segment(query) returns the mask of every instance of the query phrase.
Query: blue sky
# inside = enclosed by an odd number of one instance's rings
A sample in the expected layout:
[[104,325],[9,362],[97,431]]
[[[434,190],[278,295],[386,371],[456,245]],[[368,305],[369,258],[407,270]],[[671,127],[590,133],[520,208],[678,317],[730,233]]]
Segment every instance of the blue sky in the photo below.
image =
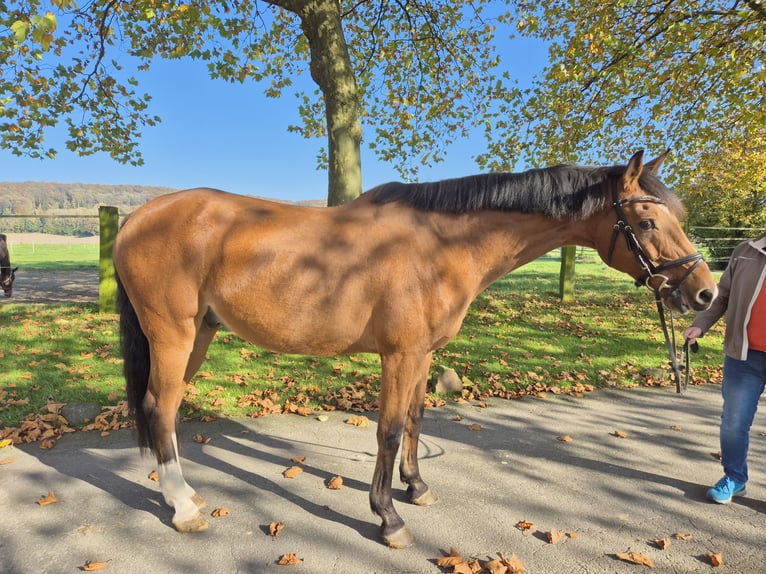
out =
[[[45,142],[60,152],[54,160],[40,160],[15,157],[6,150],[0,150],[0,181],[40,181],[70,183],[152,185],[179,189],[206,186],[243,194],[290,200],[325,199],[327,195],[327,175],[316,168],[316,157],[324,141],[319,139],[308,140],[287,131],[287,125],[299,123],[295,98],[291,94],[277,100],[264,97],[262,86],[252,82],[234,85],[210,79],[203,62],[157,60],[147,74],[140,75],[139,92],[152,94],[150,113],[161,116],[162,122],[158,126],[146,128],[140,142],[145,164],[139,167],[126,166],[113,161],[105,153],[83,158],[66,150],[52,133]],[[467,175],[480,171],[471,158],[484,150],[483,134],[479,134],[456,142],[449,148],[446,161],[429,168],[422,168],[419,175],[421,181],[442,179]],[[514,77],[524,73],[527,78],[540,71],[547,56],[543,47],[536,48],[529,40],[520,48],[517,40],[513,48],[504,46],[506,58],[509,52],[519,59]],[[368,189],[376,185],[400,178],[393,168],[377,159],[370,151],[363,147],[363,188]],[[301,81],[311,82],[306,73]]]

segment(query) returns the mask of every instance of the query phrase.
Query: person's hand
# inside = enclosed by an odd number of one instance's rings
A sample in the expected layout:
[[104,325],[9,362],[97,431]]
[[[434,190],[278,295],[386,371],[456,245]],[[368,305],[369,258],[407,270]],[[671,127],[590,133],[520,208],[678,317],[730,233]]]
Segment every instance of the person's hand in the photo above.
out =
[[702,336],[702,331],[700,327],[694,326],[690,326],[683,331],[683,335],[684,339],[689,341],[690,344],[694,344],[698,337]]

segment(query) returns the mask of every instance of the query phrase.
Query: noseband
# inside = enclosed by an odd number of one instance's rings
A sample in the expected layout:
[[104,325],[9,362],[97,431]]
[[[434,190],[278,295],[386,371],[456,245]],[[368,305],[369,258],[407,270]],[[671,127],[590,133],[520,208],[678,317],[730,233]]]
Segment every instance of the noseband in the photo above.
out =
[[[666,314],[661,295],[664,290],[670,290],[670,295],[674,298],[681,298],[680,287],[705,258],[698,252],[656,265],[641,246],[632,228],[626,219],[622,206],[629,203],[646,202],[665,204],[662,200],[653,196],[638,196],[621,199],[617,197],[616,191],[613,191],[613,205],[617,217],[610,243],[606,264],[610,264],[619,234],[624,236],[628,248],[635,257],[645,274],[634,281],[637,287],[644,285],[654,292],[659,316],[676,384],[677,393],[685,392],[689,381],[689,345],[687,340],[680,355],[680,361],[684,363],[684,381],[682,386],[681,379],[681,367],[679,363],[672,313],[670,315],[670,331],[666,318]],[[685,265],[693,263],[676,284],[672,284],[667,276],[661,272]],[[663,281],[657,288],[650,283],[654,277],[658,277]],[[698,348],[696,342],[690,349],[696,353]]]

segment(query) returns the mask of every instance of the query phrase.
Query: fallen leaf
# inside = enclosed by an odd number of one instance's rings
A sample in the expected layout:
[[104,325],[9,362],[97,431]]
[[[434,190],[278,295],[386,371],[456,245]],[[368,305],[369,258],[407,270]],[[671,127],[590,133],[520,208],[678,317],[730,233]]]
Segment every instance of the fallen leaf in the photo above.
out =
[[278,562],[279,565],[296,565],[304,562],[304,559],[300,558],[299,559],[295,553],[290,553],[281,556]]
[[157,482],[159,482],[159,478],[157,470],[153,470],[148,476],[147,478],[152,481]]
[[58,502],[57,498],[52,490],[50,490],[47,496],[42,497],[36,501],[39,506],[44,506]]
[[631,552],[626,553],[617,553],[616,556],[620,560],[640,565],[644,565],[648,567],[653,569],[654,565],[651,559],[648,557],[639,553]]
[[709,559],[710,559],[711,565],[715,567],[719,567],[723,565],[723,557],[721,553],[715,553],[711,552],[707,554]]
[[346,424],[347,424],[361,428],[369,427],[369,419],[365,416],[359,416],[357,417],[352,417],[346,420]]
[[329,417],[326,415],[320,415],[316,417],[316,420],[320,422],[325,422],[329,420]]
[[620,438],[627,438],[627,433],[623,432],[625,431],[620,431],[616,430],[611,433],[609,433],[613,436]]
[[306,461],[306,457],[304,456],[296,456],[291,459],[291,462],[298,464],[304,463]]
[[4,465],[9,464],[15,462],[15,457],[10,457],[0,460],[0,465]]
[[694,539],[692,534],[684,533],[674,533],[676,534],[672,534],[673,538],[686,541]]
[[559,542],[564,538],[565,534],[564,530],[550,530],[546,535],[547,539],[550,544],[555,544]]
[[445,568],[454,567],[459,564],[465,562],[465,561],[461,554],[453,547],[450,551],[449,555],[436,559],[436,563],[438,567]]
[[54,447],[56,443],[56,441],[52,439],[46,439],[48,440],[43,440],[40,444],[40,448],[43,449],[50,449]]
[[211,437],[205,437],[204,435],[200,434],[196,434],[192,437],[194,441],[200,444],[207,444],[211,441]]
[[343,485],[343,480],[341,476],[332,476],[327,483],[327,488],[333,490],[340,490]]
[[572,437],[568,435],[562,435],[564,436],[559,436],[557,440],[564,442],[572,442]]
[[293,466],[283,471],[283,476],[286,478],[292,479],[296,477],[303,472],[302,468],[298,466]]
[[673,425],[669,428],[672,430],[679,431],[681,431],[681,426],[679,425]]
[[5,448],[13,445],[13,441],[10,439],[5,439],[1,441],[0,442],[0,448]]
[[509,558],[504,557],[501,553],[497,553],[507,568],[507,574],[522,574],[526,571],[521,561],[514,552]]
[[476,560],[470,563],[465,561],[454,566],[452,572],[454,574],[476,574],[481,571],[481,566]]
[[483,568],[490,574],[507,574],[508,569],[506,565],[500,560],[491,560],[483,563]]
[[85,571],[98,571],[103,569],[108,566],[110,561],[93,561],[87,560],[83,565],[79,567],[80,570]]
[[578,534],[574,532],[569,532],[568,534],[567,532],[567,537],[571,539],[576,539],[578,538]]
[[534,532],[536,530],[536,526],[532,523],[524,520],[519,522],[516,525],[517,528],[523,531],[530,531]]
[[221,517],[226,516],[230,514],[230,510],[228,508],[224,507],[214,509],[211,513],[211,517]]
[[668,538],[664,538],[660,539],[656,539],[654,540],[654,544],[659,548],[663,550],[669,548],[671,544],[671,540]]
[[471,431],[478,431],[482,430],[482,426],[478,424],[474,423],[473,424],[469,424],[466,428]]
[[274,537],[278,536],[285,526],[284,523],[280,522],[271,522],[269,526],[269,532],[272,537]]

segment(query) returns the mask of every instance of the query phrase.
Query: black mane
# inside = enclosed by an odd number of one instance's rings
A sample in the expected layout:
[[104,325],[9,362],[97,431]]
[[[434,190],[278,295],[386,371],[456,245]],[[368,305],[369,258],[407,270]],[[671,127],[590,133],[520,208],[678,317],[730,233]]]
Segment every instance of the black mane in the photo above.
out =
[[[525,213],[541,214],[555,219],[585,219],[605,208],[612,200],[612,192],[627,166],[601,167],[586,167],[570,165],[559,165],[542,169],[534,169],[519,173],[500,172],[424,183],[407,183],[394,182],[382,185],[367,192],[373,203],[401,202],[420,210],[453,213],[465,213],[483,210],[513,211]],[[678,198],[664,186],[657,177],[645,170],[641,175],[639,183],[644,193],[655,196],[663,200],[676,215],[684,213]]]

